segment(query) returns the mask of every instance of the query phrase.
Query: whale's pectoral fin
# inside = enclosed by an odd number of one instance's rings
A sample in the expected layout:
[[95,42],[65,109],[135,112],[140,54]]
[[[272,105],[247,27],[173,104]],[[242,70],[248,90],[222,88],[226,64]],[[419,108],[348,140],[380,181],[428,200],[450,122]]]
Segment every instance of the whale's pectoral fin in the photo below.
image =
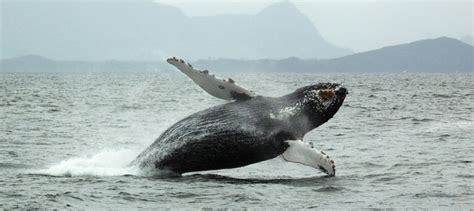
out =
[[227,100],[246,100],[256,96],[254,92],[244,88],[236,84],[234,80],[230,79],[222,79],[210,74],[208,70],[200,70],[196,69],[190,64],[181,59],[173,57],[167,59],[167,62],[174,66],[190,78],[199,86],[205,91],[215,97]]
[[316,149],[310,144],[305,143],[300,140],[290,140],[285,142],[289,144],[289,146],[286,150],[282,155],[286,161],[298,163],[320,169],[320,170],[324,172],[330,176],[335,176],[335,164],[333,160],[327,155],[323,152]]

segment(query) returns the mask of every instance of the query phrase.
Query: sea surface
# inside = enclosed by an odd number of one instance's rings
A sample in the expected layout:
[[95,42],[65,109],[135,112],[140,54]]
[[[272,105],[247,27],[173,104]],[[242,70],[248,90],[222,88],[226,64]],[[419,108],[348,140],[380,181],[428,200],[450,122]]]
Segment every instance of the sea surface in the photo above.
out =
[[230,75],[240,84],[266,96],[280,96],[312,83],[329,81],[343,83],[350,91],[344,104],[334,118],[305,136],[305,141],[327,152],[336,162],[336,177],[327,177],[319,170],[285,161],[280,157],[241,168],[185,174],[181,177],[168,178],[145,176],[128,164],[173,123],[194,112],[227,102],[209,96],[182,74],[141,73],[137,74],[123,73],[66,74],[0,73],[0,208],[90,209],[165,208],[383,208],[474,209],[474,91],[473,74],[272,74]]

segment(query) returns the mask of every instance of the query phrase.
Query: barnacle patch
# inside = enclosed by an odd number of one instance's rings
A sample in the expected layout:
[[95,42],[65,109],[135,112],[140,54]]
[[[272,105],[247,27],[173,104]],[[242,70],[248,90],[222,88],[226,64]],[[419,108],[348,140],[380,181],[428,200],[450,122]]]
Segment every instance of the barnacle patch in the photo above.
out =
[[319,98],[324,102],[332,99],[334,95],[334,92],[330,89],[323,89],[318,91]]

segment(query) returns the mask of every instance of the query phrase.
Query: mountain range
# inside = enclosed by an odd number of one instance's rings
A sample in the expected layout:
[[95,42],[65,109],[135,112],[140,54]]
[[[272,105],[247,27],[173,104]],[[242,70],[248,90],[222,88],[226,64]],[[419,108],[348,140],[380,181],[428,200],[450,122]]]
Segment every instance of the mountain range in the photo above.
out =
[[339,47],[326,41],[318,31],[312,22],[289,1],[274,3],[255,15],[225,15],[201,17],[189,17],[177,8],[149,0],[138,0],[136,1],[1,1],[1,58],[9,58],[33,54],[63,60],[163,60],[169,55],[179,55],[193,60],[211,58],[267,59],[280,59],[293,56],[305,59],[314,58],[334,58],[351,54],[351,49]]
[[304,60],[294,57],[281,60],[255,60],[245,61],[230,59],[208,60],[199,60],[194,65],[208,69],[227,71],[247,71],[251,72],[255,71],[270,70],[274,72],[401,72],[405,71],[412,72],[470,72],[474,71],[474,47],[456,39],[445,37],[441,37],[436,39],[429,39],[388,47],[350,55],[339,58],[319,60],[314,59],[308,60]]
[[[465,43],[453,38],[442,37],[435,39],[427,39],[399,45],[385,47],[380,49],[354,54],[333,59],[302,59],[295,57],[291,57],[284,59],[261,59],[257,60],[223,59],[199,60],[192,62],[193,66],[203,69],[208,69],[214,72],[307,72],[410,72],[474,72],[474,46]],[[119,61],[115,60],[103,61],[62,61],[48,59],[37,55],[30,55],[9,59],[5,59],[0,62],[0,71],[7,72],[66,72],[70,71],[79,72],[115,71],[140,72],[146,71],[157,72],[167,72],[175,71],[173,67],[162,60],[144,61]]]

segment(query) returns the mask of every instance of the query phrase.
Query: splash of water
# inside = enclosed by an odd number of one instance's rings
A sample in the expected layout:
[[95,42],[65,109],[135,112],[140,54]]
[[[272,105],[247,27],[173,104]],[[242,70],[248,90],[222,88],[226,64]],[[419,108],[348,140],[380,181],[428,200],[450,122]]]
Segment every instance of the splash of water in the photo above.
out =
[[139,174],[139,170],[135,167],[127,165],[136,157],[140,150],[120,149],[114,150],[110,149],[106,149],[99,152],[99,153],[89,157],[81,157],[73,158],[62,161],[57,164],[53,165],[46,169],[38,170],[33,173],[36,173],[57,176],[110,176],[133,175]]

